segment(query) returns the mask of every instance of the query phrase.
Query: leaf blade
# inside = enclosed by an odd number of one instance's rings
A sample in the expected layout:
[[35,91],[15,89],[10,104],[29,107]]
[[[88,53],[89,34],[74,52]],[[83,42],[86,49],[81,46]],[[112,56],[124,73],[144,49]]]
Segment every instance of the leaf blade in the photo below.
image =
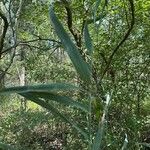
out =
[[66,96],[62,96],[54,93],[46,92],[29,92],[27,93],[34,95],[32,96],[36,96],[36,97],[45,99],[47,102],[47,100],[49,101],[51,100],[67,106],[75,107],[80,109],[86,112],[88,112],[88,106],[85,105],[72,99],[72,98]]
[[106,103],[104,109],[103,115],[100,121],[99,120],[98,128],[94,141],[93,140],[92,150],[99,150],[100,149],[103,137],[105,126],[106,119],[105,121],[106,116],[108,113],[108,109],[110,102],[110,98],[111,100],[110,95],[111,94],[106,94]]
[[66,91],[75,90],[79,89],[79,88],[73,85],[61,83],[54,83],[50,84],[45,84],[33,85],[23,86],[19,86],[4,88],[0,90],[0,94],[6,94],[17,93],[26,92],[37,91],[41,92],[44,91],[42,92],[47,91]]
[[90,36],[87,23],[85,23],[84,30],[84,37],[85,45],[88,51],[88,54],[91,55],[93,51],[93,47],[92,40]]
[[79,51],[73,42],[70,38],[69,36],[60,22],[56,16],[53,9],[53,6],[51,5],[49,10],[50,18],[52,25],[54,28],[57,35],[60,39],[62,43],[62,44],[67,52],[76,70],[80,76],[81,79],[87,82],[89,82],[91,77],[91,72],[90,67],[83,59],[80,53],[79,52]]
[[44,108],[45,108],[50,111],[56,116],[57,116],[63,120],[67,123],[68,123],[74,128],[78,131],[87,139],[88,139],[88,136],[86,132],[84,131],[77,125],[72,121],[68,119],[69,118],[65,116],[61,113],[55,108],[50,104],[45,102],[41,100],[37,97],[32,95],[33,94],[27,93],[20,93],[21,96],[25,97],[25,98],[30,100],[35,103],[43,107]]
[[0,142],[0,149],[5,150],[15,150],[11,145],[5,144]]
[[128,141],[127,134],[125,134],[125,136],[125,137],[123,145],[121,149],[122,150],[128,149],[127,148]]

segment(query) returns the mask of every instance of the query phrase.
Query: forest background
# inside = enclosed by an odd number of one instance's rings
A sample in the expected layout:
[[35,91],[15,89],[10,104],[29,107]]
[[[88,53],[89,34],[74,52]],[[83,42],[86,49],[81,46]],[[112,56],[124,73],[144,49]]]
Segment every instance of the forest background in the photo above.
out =
[[0,118],[0,149],[14,149],[21,150],[25,149],[38,150],[60,149],[105,150],[139,150],[150,149],[150,70],[150,45],[149,41],[150,37],[150,0],[95,0],[58,0],[54,1],[42,0],[1,0],[0,3]]

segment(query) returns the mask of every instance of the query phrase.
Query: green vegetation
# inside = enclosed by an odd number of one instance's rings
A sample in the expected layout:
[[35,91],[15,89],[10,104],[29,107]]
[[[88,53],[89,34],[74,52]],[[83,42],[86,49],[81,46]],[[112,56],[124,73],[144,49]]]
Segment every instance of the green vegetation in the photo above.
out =
[[106,0],[83,0],[79,1],[59,0],[34,0],[30,1],[24,0],[1,0],[0,5],[0,89],[0,150],[74,150],[78,149],[85,150],[146,150],[150,149],[150,66],[150,46],[149,42],[150,36],[150,23],[149,18],[150,6],[150,2],[146,0],[122,0],[114,0],[110,1]]

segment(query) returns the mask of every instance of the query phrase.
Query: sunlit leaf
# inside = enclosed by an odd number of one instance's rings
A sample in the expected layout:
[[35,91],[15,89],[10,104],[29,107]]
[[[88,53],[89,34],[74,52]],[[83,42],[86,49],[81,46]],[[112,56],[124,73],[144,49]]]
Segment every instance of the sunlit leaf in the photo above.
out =
[[50,102],[51,101],[55,101],[64,105],[74,107],[79,108],[84,111],[87,112],[88,112],[88,106],[72,99],[72,98],[66,96],[62,96],[57,94],[46,92],[28,92],[25,94],[29,94],[35,97],[44,99],[45,100]]
[[98,125],[98,129],[95,137],[93,142],[92,149],[93,150],[99,150],[101,145],[103,135],[104,129],[104,124],[100,125]]
[[127,147],[128,141],[127,134],[125,134],[125,137],[123,145],[121,149],[121,150],[125,150]]
[[53,9],[52,4],[50,7],[50,19],[52,24],[54,28],[56,33],[60,39],[62,43],[62,44],[67,52],[76,70],[80,76],[81,79],[87,82],[89,82],[91,77],[91,73],[89,65],[84,61],[78,49],[70,38],[69,36],[60,22],[56,16]]

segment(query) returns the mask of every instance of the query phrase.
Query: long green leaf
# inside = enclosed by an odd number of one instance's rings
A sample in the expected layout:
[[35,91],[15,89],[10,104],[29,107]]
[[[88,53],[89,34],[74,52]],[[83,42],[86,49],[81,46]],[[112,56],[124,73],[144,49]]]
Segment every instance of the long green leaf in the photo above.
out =
[[150,143],[137,143],[145,147],[150,148]]
[[93,47],[92,40],[90,36],[87,23],[85,23],[84,30],[84,38],[86,47],[88,51],[88,54],[91,55],[93,51]]
[[62,43],[62,44],[67,52],[76,70],[80,76],[81,79],[87,82],[89,82],[91,78],[91,72],[90,67],[83,59],[78,49],[70,38],[69,36],[60,22],[56,16],[53,9],[53,7],[51,4],[49,13],[50,15],[50,19],[52,24],[54,28],[56,33],[60,39]]
[[87,141],[88,137],[88,136],[86,132],[84,131],[79,127],[77,127],[79,126],[75,124],[77,123],[72,122],[74,121],[69,120],[67,116],[65,116],[61,113],[55,108],[50,104],[45,102],[42,100],[41,100],[35,96],[30,93],[20,93],[21,96],[25,97],[25,98],[30,100],[43,107],[44,108],[45,108],[50,111],[56,116],[59,117],[67,123],[68,123],[74,128],[78,131],[84,136]]
[[100,121],[99,120],[98,128],[94,141],[93,140],[92,150],[99,150],[101,146],[102,140],[104,134],[105,124],[105,118],[108,113],[108,108],[110,101],[110,96],[108,93],[106,96],[106,104],[104,110],[103,115]]
[[34,91],[42,92],[46,91],[48,92],[52,91],[50,92],[55,91],[62,91],[75,90],[79,88],[77,87],[69,84],[61,83],[53,83],[51,84],[43,84],[37,85],[25,86],[21,86],[11,87],[5,88],[1,90],[0,89],[0,94],[7,94],[5,93],[9,94],[14,93],[29,92],[33,92],[31,91],[36,92]]
[[15,150],[11,145],[5,144],[0,142],[0,150]]
[[104,125],[102,126],[99,125],[98,128],[94,141],[93,140],[92,150],[99,150],[100,148],[101,143],[102,141],[102,137],[104,129]]
[[86,105],[73,100],[72,98],[66,96],[62,96],[55,93],[54,95],[54,93],[46,92],[29,92],[25,94],[30,94],[34,96],[35,98],[35,96],[39,98],[41,98],[47,101],[52,101],[50,100],[55,101],[57,102],[65,105],[68,106],[79,108],[84,111],[87,112],[88,112],[88,106]]

